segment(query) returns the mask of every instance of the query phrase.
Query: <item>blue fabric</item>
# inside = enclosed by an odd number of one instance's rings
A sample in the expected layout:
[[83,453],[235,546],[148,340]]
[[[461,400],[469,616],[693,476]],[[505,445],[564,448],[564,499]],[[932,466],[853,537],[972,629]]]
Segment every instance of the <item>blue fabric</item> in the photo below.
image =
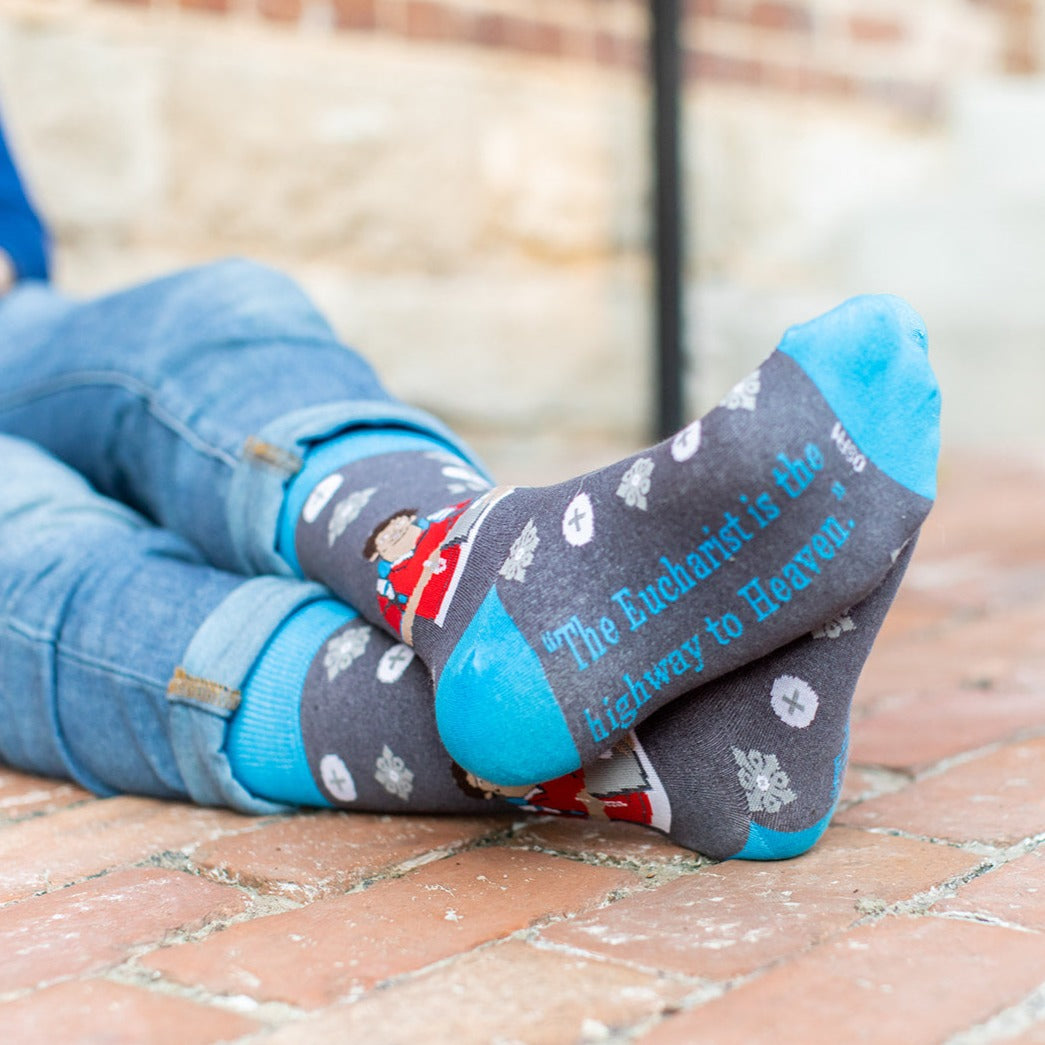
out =
[[3,481],[0,485],[0,722],[0,757],[9,764],[71,779],[100,794],[130,791],[163,797],[183,797],[188,791],[170,740],[166,691],[173,672],[196,629],[244,579],[219,573],[203,564],[199,552],[181,538],[151,526],[132,511],[98,496],[84,480],[31,444],[0,436]]
[[729,859],[743,859],[760,861],[790,859],[802,854],[811,849],[827,829],[834,812],[834,807],[818,822],[802,830],[794,832],[782,832],[751,822],[747,841],[745,847]]
[[70,301],[44,284],[25,284],[0,300],[0,430],[36,442],[87,478],[100,493],[124,503],[196,544],[213,566],[246,574],[290,574],[290,568],[276,550],[276,534],[286,486],[313,447],[359,426],[405,428],[432,435],[470,459],[468,451],[436,419],[392,400],[361,356],[345,347],[297,285],[281,273],[246,261],[228,260],[196,268],[84,303]]
[[[885,474],[923,497],[935,499],[939,433],[940,396],[928,361],[926,328],[920,316],[902,299],[889,295],[867,295],[850,300],[817,320],[788,331],[778,349],[795,360],[812,379],[858,448]],[[837,365],[838,346],[843,346],[860,364],[858,375]],[[911,430],[911,418],[916,418],[919,430]]]
[[359,615],[336,600],[328,599],[303,606],[278,628],[244,684],[242,704],[231,722],[226,748],[234,777],[255,795],[276,795],[289,802],[307,806],[330,806],[316,785],[310,771],[300,726],[300,700],[310,666],[324,643],[335,631]]
[[17,276],[21,279],[46,280],[49,276],[49,257],[50,249],[48,233],[37,211],[30,200],[12,156],[0,123],[0,248],[12,258]]
[[[507,612],[493,586],[468,625],[437,680],[435,704],[438,729],[453,759],[482,778],[503,785],[522,785],[538,780],[551,780],[575,770],[580,763],[579,753],[538,657]],[[528,694],[526,704],[510,699],[521,692]],[[442,688],[443,680],[453,680],[453,687]],[[510,697],[507,705],[502,704],[501,694]]]
[[355,429],[405,429],[468,453],[436,420],[391,399],[363,359],[339,343],[329,326],[291,280],[263,266],[232,260],[207,265],[87,302],[72,301],[42,282],[22,282],[0,300],[0,628],[0,760],[28,770],[69,777],[98,793],[136,792],[265,813],[286,808],[259,797],[230,767],[227,741],[253,667],[287,622],[307,604],[331,598],[325,588],[292,578],[275,545],[286,484],[325,443]]

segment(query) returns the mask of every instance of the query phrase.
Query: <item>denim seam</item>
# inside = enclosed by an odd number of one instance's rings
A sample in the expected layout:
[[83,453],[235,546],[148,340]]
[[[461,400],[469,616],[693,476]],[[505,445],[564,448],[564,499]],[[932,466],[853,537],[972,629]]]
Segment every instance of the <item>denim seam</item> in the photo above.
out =
[[157,421],[198,452],[218,460],[229,467],[236,467],[236,458],[226,450],[209,442],[173,415],[158,402],[156,389],[140,379],[119,372],[97,371],[84,371],[73,373],[26,389],[16,396],[0,397],[0,412],[10,410],[29,402],[50,397],[64,391],[86,386],[109,387],[121,388],[145,402],[147,408]]
[[56,648],[56,654],[59,658],[88,668],[95,669],[107,675],[121,678],[162,691],[165,687],[154,678],[127,671],[116,664],[111,664],[101,660],[84,655],[78,651],[61,648]]

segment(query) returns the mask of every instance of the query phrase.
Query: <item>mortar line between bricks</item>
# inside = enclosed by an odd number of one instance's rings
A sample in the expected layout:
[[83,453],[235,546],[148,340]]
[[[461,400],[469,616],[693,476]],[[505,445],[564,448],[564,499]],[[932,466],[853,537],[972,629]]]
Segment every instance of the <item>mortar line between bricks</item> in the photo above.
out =
[[[569,919],[573,914],[549,914],[525,927],[503,936],[488,940],[466,951],[444,957],[428,964],[382,980],[365,989],[354,990],[318,1012],[345,1005],[353,1004],[365,995],[412,981],[469,956],[514,940],[530,943],[527,937],[549,926]],[[196,986],[188,987],[166,979],[163,974],[139,967],[138,960],[144,955],[170,945],[172,937],[183,935],[180,930],[166,937],[157,945],[143,945],[137,948],[118,965],[109,970],[109,974],[130,977],[128,981],[147,986],[162,984],[171,988],[170,993],[178,993],[191,998],[212,1000],[217,1004],[223,998],[248,998],[254,1005],[273,1007],[283,1005],[291,1013],[300,1013],[302,1018],[317,1015],[316,1011],[299,1009],[286,1003],[263,1002],[246,995],[226,995],[208,992]],[[631,890],[614,890],[604,901],[594,906],[585,908],[585,913],[602,909],[626,895],[630,895]],[[252,919],[243,914],[218,921],[217,928]],[[185,943],[209,935],[209,926],[192,933],[185,933]],[[622,964],[600,956],[586,957],[611,964]],[[340,895],[361,891],[355,888]]]
[[58,813],[81,808],[94,802],[98,801],[97,797],[89,794],[82,798],[63,805],[59,808],[37,810],[20,815],[9,816],[5,813],[0,813],[0,828],[26,823],[35,820],[44,818]]
[[[57,885],[52,883],[49,872],[45,872],[44,887],[22,896],[17,896],[5,901],[0,901],[0,911],[35,897],[48,895],[121,871],[158,867],[162,869],[180,870],[197,877],[205,877],[192,862],[192,853],[202,845],[255,830],[252,826],[227,830],[219,829],[206,832],[204,836],[186,844],[180,849],[160,850],[138,859],[124,862],[118,861],[109,866],[65,880]],[[84,804],[105,800],[93,798]],[[265,823],[271,822],[277,818],[266,818]],[[64,808],[53,812],[64,812]]]
[[[943,758],[915,769],[910,769],[869,762],[852,762],[850,768],[866,772],[886,774],[900,778],[899,786],[854,799],[838,809],[842,811],[885,794],[899,793],[911,786],[937,777],[952,769],[992,754],[1008,746],[1024,743],[1045,737],[1045,727],[1030,726],[1015,730],[1010,734],[976,748],[969,749]],[[856,720],[854,727],[859,726]]]
[[[322,881],[317,888],[292,881],[279,881],[265,880],[271,885],[288,887],[286,893],[272,894],[255,885],[238,873],[223,867],[203,867],[188,857],[186,869],[202,878],[245,890],[250,895],[259,899],[264,898],[285,903],[287,910],[299,909],[319,901],[365,891],[382,882],[396,880],[426,865],[479,848],[498,843],[505,828],[494,828],[478,838],[467,839],[456,845],[449,844],[387,866],[349,885],[340,891],[328,892],[324,890]],[[295,899],[291,894],[297,891],[301,899]]]
[[247,994],[232,994],[210,991],[198,984],[186,985],[165,977],[162,973],[142,967],[137,963],[142,954],[137,954],[93,978],[102,979],[144,990],[153,994],[184,999],[224,1011],[229,1011],[255,1019],[262,1025],[258,1030],[271,1030],[315,1016],[315,1012],[284,1002],[258,1000]]
[[[686,874],[692,874],[709,867],[717,866],[719,862],[695,854],[692,860],[681,859],[677,862],[662,864],[645,863],[636,859],[624,857],[615,860],[610,854],[571,851],[540,843],[514,842],[512,848],[568,859],[590,866],[602,867],[639,872],[645,872],[643,886],[647,888],[656,888]],[[553,822],[560,818],[544,817],[538,823]],[[523,830],[530,825],[525,824]]]
[[1041,985],[1022,1000],[994,1015],[982,1022],[957,1033],[946,1040],[942,1045],[989,1045],[994,1042],[1008,1041],[1045,1020],[1045,980]]
[[535,935],[538,930],[534,928],[519,930],[522,941],[539,950],[566,955],[576,958],[624,968],[663,978],[675,983],[686,985],[692,984],[694,991],[705,990],[721,993],[730,980],[715,980],[705,977],[645,964],[641,962],[618,956],[610,956],[600,952],[589,951],[578,945],[547,940]]
[[1042,935],[1039,930],[974,911],[939,911],[927,910],[923,916],[934,918],[995,927],[1019,932],[1032,935]]
[[[912,833],[899,828],[859,825],[846,825],[848,829],[889,837],[894,837],[948,847],[980,856],[989,861],[996,859],[1001,863],[1005,863],[1019,855],[1033,851],[1045,841],[1045,833],[1026,837],[1008,845],[976,840],[956,841],[952,839]],[[1003,858],[1001,854],[1012,854]]]
[[[679,1011],[689,1011],[749,983],[774,969],[788,964],[838,939],[865,925],[878,923],[890,917],[943,917],[943,913],[932,912],[929,907],[940,899],[953,895],[958,887],[1003,864],[1007,859],[996,864],[988,860],[977,867],[961,873],[918,893],[875,910],[860,914],[861,901],[854,902],[854,918],[849,924],[827,932],[806,946],[772,960],[746,973],[725,980],[717,981],[694,977],[698,984],[692,996],[698,999],[690,1006],[690,995],[679,1002]],[[589,960],[606,957],[573,944],[566,945],[553,942],[530,940],[543,949],[558,951]],[[665,975],[663,970],[624,958],[608,959],[617,964],[650,974]],[[642,1028],[643,1034],[655,1024]],[[1022,853],[1016,852],[1008,858],[1013,858]]]

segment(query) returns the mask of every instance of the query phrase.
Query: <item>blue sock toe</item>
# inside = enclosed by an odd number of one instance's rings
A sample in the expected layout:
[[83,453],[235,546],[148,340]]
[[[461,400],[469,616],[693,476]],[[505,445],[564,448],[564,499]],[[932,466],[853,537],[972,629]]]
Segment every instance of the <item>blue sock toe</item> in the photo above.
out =
[[853,442],[880,470],[915,493],[930,499],[935,498],[937,456],[939,448],[939,388],[928,361],[926,329],[919,315],[904,300],[891,295],[868,295],[851,299],[822,317],[787,331],[778,349],[796,361],[817,386]]

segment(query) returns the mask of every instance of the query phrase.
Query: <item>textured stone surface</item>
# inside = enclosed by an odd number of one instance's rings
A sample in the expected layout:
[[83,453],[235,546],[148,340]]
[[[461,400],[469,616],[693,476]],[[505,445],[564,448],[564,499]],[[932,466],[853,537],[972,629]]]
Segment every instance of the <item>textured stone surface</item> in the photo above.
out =
[[197,1045],[237,1039],[258,1029],[258,1024],[245,1016],[215,1007],[103,980],[70,981],[40,990],[26,997],[0,1004],[0,1020],[5,1040],[12,1043],[55,1042],[103,1042],[107,1045]]
[[0,949],[5,956],[0,966],[0,994],[118,963],[136,945],[156,942],[172,931],[200,926],[210,921],[242,913],[248,905],[247,896],[237,891],[181,872],[149,869],[120,871],[0,909]]
[[159,951],[144,959],[144,964],[181,983],[203,983],[212,991],[238,993],[315,1008],[335,1002],[397,975],[413,971],[525,927],[538,919],[567,913],[598,903],[615,890],[635,883],[634,874],[516,850],[494,849],[472,851],[429,864],[403,877],[334,899],[320,900],[300,910],[242,923],[197,943],[189,943]]
[[542,929],[542,939],[651,968],[669,969],[695,976],[722,979],[744,974],[799,951],[850,925],[869,912],[914,895],[977,865],[977,857],[946,847],[840,829],[830,829],[816,849],[797,860],[765,864],[737,861],[706,868],[647,893],[637,894],[587,916]]
[[420,1041],[452,1045],[469,1042],[523,1041],[530,1045],[557,1045],[562,1042],[590,1040],[656,1015],[681,998],[686,988],[681,984],[602,961],[542,950],[514,940],[463,957],[419,978],[376,993],[354,1005],[328,1011],[324,1016],[287,1028],[272,1039],[272,1044],[338,1045],[346,1041],[380,1041],[384,1045],[412,1045]]
[[[1045,956],[1045,937],[997,927],[933,919],[889,918],[876,925],[864,926],[758,978],[703,1007],[671,1019],[641,1040],[653,1045],[713,1040],[717,1043],[774,1043],[784,1039],[816,1045],[842,1041],[926,1043],[940,1041],[1020,1000],[1039,984]],[[809,999],[809,1004],[795,1005],[797,998]]]

